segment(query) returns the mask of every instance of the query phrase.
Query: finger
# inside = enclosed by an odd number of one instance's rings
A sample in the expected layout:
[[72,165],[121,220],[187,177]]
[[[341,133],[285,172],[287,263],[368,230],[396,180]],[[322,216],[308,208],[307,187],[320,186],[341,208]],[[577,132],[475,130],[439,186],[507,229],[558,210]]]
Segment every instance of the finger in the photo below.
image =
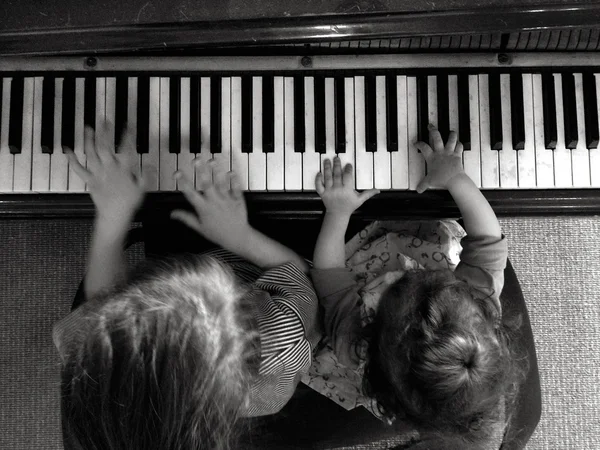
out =
[[178,186],[186,198],[195,208],[203,205],[203,201],[202,195],[195,190],[193,184],[190,179],[178,170],[175,174],[175,178]]
[[446,152],[450,153],[454,152],[456,146],[458,141],[458,135],[456,131],[450,131],[447,143],[446,142],[445,148]]
[[190,228],[198,232],[198,233],[202,233],[202,228],[197,216],[194,214],[184,210],[173,210],[170,215],[171,219],[176,220],[181,222]]
[[115,155],[118,161],[132,172],[136,177],[140,177],[139,158],[135,146],[135,130],[127,126],[121,138],[118,149],[118,153]]
[[333,185],[336,186],[342,186],[342,169],[340,157],[336,156],[333,161]]
[[367,201],[367,200],[380,193],[380,189],[372,189],[361,192],[359,195],[359,200],[363,203]]
[[347,163],[344,168],[343,175],[343,184],[345,185],[354,186],[353,167],[351,163]]
[[88,165],[92,167],[97,167],[99,163],[98,155],[96,151],[95,144],[95,134],[94,130],[90,127],[86,126],[84,130],[84,148],[85,154],[87,158]]
[[434,151],[442,151],[444,148],[444,144],[441,135],[435,126],[431,124],[430,123],[428,127],[429,131],[429,138],[430,144]]
[[321,197],[325,190],[325,189],[322,172],[318,172],[315,178],[315,188],[317,192]]
[[416,189],[419,194],[422,193],[430,187],[429,183],[429,179],[428,177],[424,177],[422,181],[418,184]]
[[462,155],[464,150],[463,144],[461,142],[457,142],[456,146],[454,150],[455,153],[459,155]]
[[433,151],[430,146],[426,143],[422,141],[419,141],[414,144],[417,149],[421,152],[426,160],[429,160],[433,152]]
[[80,178],[80,179],[86,183],[89,183],[93,175],[85,168],[81,165],[73,151],[69,147],[64,147],[66,157],[67,157],[69,164],[73,170]]
[[239,178],[237,174],[233,172],[230,172],[231,195],[234,199],[238,200],[242,200],[243,198],[243,192]]
[[227,197],[230,189],[229,174],[225,172],[220,171],[213,174],[214,180],[214,184],[216,193],[223,198]]
[[203,191],[211,185],[212,185],[212,166],[210,161],[203,161],[198,158],[193,160],[194,167],[196,168],[196,173],[197,185],[199,189]]
[[333,185],[333,180],[332,165],[330,160],[326,158],[323,162],[323,169],[322,171],[324,179],[324,184],[325,188],[331,188]]
[[95,144],[96,151],[98,155],[100,161],[104,164],[108,164],[113,163],[116,161],[114,149],[114,143],[111,142],[110,129],[109,123],[107,121],[103,121],[96,133]]

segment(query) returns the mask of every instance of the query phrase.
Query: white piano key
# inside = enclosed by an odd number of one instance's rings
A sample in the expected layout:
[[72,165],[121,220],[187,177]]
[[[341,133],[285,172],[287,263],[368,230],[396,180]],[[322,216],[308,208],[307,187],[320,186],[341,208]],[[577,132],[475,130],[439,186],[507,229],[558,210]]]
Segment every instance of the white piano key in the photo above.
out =
[[252,77],[252,151],[249,155],[249,191],[259,191],[266,190],[267,186],[267,174],[266,155],[263,151],[262,134],[262,77]]
[[42,153],[41,142],[42,112],[43,77],[36,77],[34,80],[34,104],[33,119],[32,142],[32,164],[31,181],[32,183],[31,190],[35,192],[47,192],[50,187],[50,154]]
[[392,180],[391,189],[409,189],[409,158],[408,153],[409,149],[408,134],[408,129],[407,78],[404,74],[396,77],[397,89],[398,144],[398,151],[391,153],[391,170]]
[[[448,95],[449,117],[449,131],[456,131],[458,134],[459,128],[458,98],[458,80],[457,75],[448,75]],[[461,137],[460,134],[458,137],[460,142]],[[466,101],[468,99],[461,99],[462,101]]]
[[113,148],[118,144],[115,141],[115,119],[116,111],[115,113],[116,105],[116,77],[107,77],[105,83],[105,119],[107,123],[108,135],[108,145]]
[[23,112],[22,123],[22,145],[20,153],[14,155],[14,168],[13,191],[20,192],[29,192],[31,188],[32,154],[33,109],[34,109],[34,77],[24,77],[23,107]]
[[437,121],[438,117],[437,110],[437,76],[427,76],[427,84],[428,90],[427,94],[428,108],[428,112],[429,122],[437,126]]
[[284,150],[285,172],[284,176],[285,184],[285,190],[302,190],[302,154],[295,151],[294,132],[294,77],[285,77],[284,82],[284,117],[285,127],[284,131],[285,135],[284,144],[285,148]]
[[[132,130],[134,130],[133,135],[133,147],[137,150],[137,117],[138,83],[138,77],[128,77],[128,90],[127,113],[127,126]],[[131,166],[131,170],[137,175],[141,175],[141,155],[136,153],[137,156],[128,161]],[[117,158],[122,160],[126,158],[125,156],[117,155]]]
[[196,160],[200,162],[195,167],[195,172],[194,181],[196,190],[200,190],[200,187],[198,183],[199,178],[198,176],[203,166],[208,160],[212,158],[212,154],[210,151],[210,145],[211,137],[210,132],[211,122],[210,107],[211,85],[210,77],[202,77],[200,83],[201,96],[200,115],[200,136],[201,140],[200,147],[200,152],[196,154]]
[[377,120],[376,127],[376,131],[377,149],[373,156],[374,178],[374,187],[380,189],[391,189],[391,152],[388,151],[387,144],[386,113],[386,80],[385,76],[376,76],[376,116]]
[[[354,81],[354,77],[345,77],[344,80],[345,87],[344,91],[345,95],[345,123],[346,145],[345,152],[338,154],[343,168],[348,163],[352,164],[354,173],[356,172],[355,149],[355,116]],[[354,181],[354,187],[356,187],[356,178]]]
[[[106,77],[98,77],[96,80],[96,100],[95,123],[95,130],[99,130],[103,123],[105,119],[106,115]],[[97,134],[96,137],[97,140]]]
[[305,77],[305,151],[302,155],[303,167],[303,189],[311,191],[315,189],[315,177],[320,171],[320,154],[316,152],[315,133],[314,87],[314,77]]
[[221,87],[222,91],[221,98],[221,153],[213,153],[213,160],[215,161],[215,165],[213,169],[213,181],[216,171],[223,171],[227,172],[231,170],[231,77],[223,77],[221,81]]
[[[190,83],[190,77],[182,77],[180,83],[181,91],[180,114],[180,134],[181,138],[180,145],[180,153],[177,154],[177,168],[193,185],[195,182],[195,172],[193,162],[195,154],[191,152],[190,145],[190,98],[191,94]],[[179,183],[176,182],[177,188],[180,189]]]
[[534,134],[535,128],[533,108],[533,97],[532,74],[522,74],[523,92],[524,121],[525,129],[525,144],[523,149],[517,151],[518,173],[518,183],[520,188],[536,188],[536,182],[535,138]]
[[481,166],[482,188],[496,188],[500,187],[499,165],[499,158],[498,151],[491,149],[490,136],[489,110],[491,106],[489,103],[489,89],[488,74],[479,75],[479,101],[480,107],[479,111],[480,127],[480,140]]
[[159,191],[171,191],[176,189],[176,183],[173,175],[177,168],[177,153],[170,153],[170,140],[169,136],[170,130],[170,77],[160,77],[159,135]]
[[8,192],[12,191],[14,167],[14,158],[9,149],[8,142],[8,135],[10,115],[10,102],[11,78],[8,77],[3,79],[2,88],[2,107],[1,111],[2,117],[0,133],[0,192]]
[[[600,187],[600,147],[595,149],[590,149],[590,162],[591,182],[591,186],[596,187]],[[596,91],[596,95],[598,100],[598,117],[600,122],[600,74],[595,74]]]
[[160,77],[150,77],[149,84],[149,129],[148,152],[142,154],[142,172],[148,191],[158,191],[160,187],[159,181],[160,155]]
[[248,178],[249,173],[248,164],[248,153],[242,152],[242,139],[241,135],[242,125],[241,126],[242,114],[241,110],[242,104],[242,98],[241,77],[232,77],[231,80],[231,169],[237,176],[241,187],[244,191],[248,190],[249,183]]
[[361,190],[374,188],[373,171],[373,153],[367,151],[366,147],[365,98],[365,83],[364,76],[359,76],[355,78],[355,93],[354,97],[355,103],[355,136],[356,184],[356,188]]
[[[468,75],[469,89],[469,101],[471,149],[463,151],[463,164],[465,172],[480,189],[482,185],[481,166],[480,117],[479,86],[479,77],[476,75]],[[488,136],[488,145],[489,147],[489,134]],[[461,99],[463,102],[467,99]]]
[[274,151],[267,153],[267,190],[272,191],[284,190],[284,88],[283,77],[279,76],[274,76],[274,87]]
[[[84,119],[85,87],[85,78],[76,78],[75,87],[75,124],[74,129],[75,133],[74,138],[74,147],[73,151],[79,162],[83,167],[87,167],[87,158],[85,153],[84,138],[84,130],[85,126]],[[68,185],[68,192],[81,192],[85,190],[85,182],[75,173],[69,164]]]
[[[510,87],[510,74],[500,74],[500,84],[502,116],[502,125],[503,139],[502,150],[497,151],[499,159],[498,159],[500,179],[500,187],[505,188],[517,188],[518,182],[517,151],[514,150],[512,142],[511,102]],[[499,105],[490,105],[490,107],[496,107]]]
[[426,165],[424,157],[417,149],[414,144],[418,139],[417,91],[416,77],[407,77],[407,111],[408,119],[407,123],[408,139],[408,155],[409,177],[409,189],[416,190],[417,186],[425,176],[426,172]]
[[[535,150],[536,172],[536,188],[545,188],[554,187],[554,171],[553,150],[546,149],[545,144],[544,124],[542,79],[541,74],[535,74],[532,76],[533,88],[533,105],[532,110],[534,121]],[[526,134],[526,139],[529,139],[529,135]]]
[[555,96],[557,119],[557,141],[555,149],[553,151],[555,172],[554,174],[555,186],[559,188],[572,187],[573,185],[572,172],[571,151],[565,147],[564,124],[564,112],[562,98],[562,76],[559,74],[554,74]]
[[576,104],[578,128],[578,143],[575,149],[571,149],[572,163],[573,183],[574,187],[590,187],[590,155],[586,145],[585,122],[585,116],[582,81],[582,73],[574,73],[575,84]]
[[53,144],[53,151],[50,157],[50,192],[63,192],[68,190],[68,177],[69,173],[68,166],[68,161],[62,149],[62,113],[63,91],[63,78],[57,78],[55,81],[54,119]]
[[333,162],[333,158],[336,156],[335,149],[335,94],[334,79],[330,77],[326,77],[324,82],[325,94],[325,128],[326,144],[325,146],[326,152],[320,155],[321,157],[321,171],[323,167],[323,162],[326,158]]

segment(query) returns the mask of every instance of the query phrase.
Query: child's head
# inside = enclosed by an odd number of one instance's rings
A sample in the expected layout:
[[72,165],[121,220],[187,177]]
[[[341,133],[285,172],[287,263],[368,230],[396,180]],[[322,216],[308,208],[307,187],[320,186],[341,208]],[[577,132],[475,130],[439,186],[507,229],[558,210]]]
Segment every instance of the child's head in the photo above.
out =
[[388,418],[402,415],[424,427],[459,435],[484,437],[489,426],[499,423],[498,410],[499,402],[511,394],[515,384],[515,367],[498,311],[490,301],[478,298],[466,283],[456,278],[452,270],[432,271],[416,270],[407,273],[383,294],[372,328],[372,333],[369,345],[369,361],[366,368],[365,387],[367,394],[375,398]]
[[62,371],[63,420],[70,435],[84,449],[225,449],[230,447],[239,408],[243,405],[247,392],[249,335],[240,312],[240,302],[243,292],[230,271],[212,258],[191,257],[181,260],[171,260],[149,267],[125,286],[90,300],[84,311],[85,328],[69,349]]

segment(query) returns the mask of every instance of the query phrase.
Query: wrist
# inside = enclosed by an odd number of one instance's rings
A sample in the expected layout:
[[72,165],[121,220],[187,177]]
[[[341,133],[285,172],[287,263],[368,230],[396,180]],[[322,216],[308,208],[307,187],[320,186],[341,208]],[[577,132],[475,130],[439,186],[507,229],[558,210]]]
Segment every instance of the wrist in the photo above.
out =
[[325,215],[325,219],[329,221],[333,221],[341,223],[348,223],[353,212],[326,210]]
[[104,237],[122,238],[126,235],[129,229],[132,220],[128,217],[121,217],[117,219],[113,219],[105,218],[99,216],[95,218],[94,228],[96,233]]
[[460,171],[449,178],[446,184],[446,189],[450,191],[454,189],[458,186],[466,182],[472,182],[471,178],[464,171]]

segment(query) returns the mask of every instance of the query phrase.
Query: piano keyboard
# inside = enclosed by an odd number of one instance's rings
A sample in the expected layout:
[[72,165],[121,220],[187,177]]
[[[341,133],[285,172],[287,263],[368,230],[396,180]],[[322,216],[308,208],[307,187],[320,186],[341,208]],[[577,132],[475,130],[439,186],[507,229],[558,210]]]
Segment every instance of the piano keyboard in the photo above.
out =
[[139,165],[152,191],[177,191],[173,173],[178,169],[194,180],[193,158],[213,158],[225,168],[236,171],[246,191],[314,191],[314,177],[320,169],[323,159],[339,155],[343,163],[353,163],[357,189],[413,190],[426,172],[425,162],[413,145],[416,140],[427,140],[427,123],[436,124],[445,139],[450,130],[457,130],[464,145],[464,170],[482,189],[600,188],[599,115],[600,75],[591,68],[562,68],[556,71],[527,68],[501,71],[486,67],[461,71],[451,64],[448,69],[432,68],[373,70],[308,70],[275,74],[247,71],[232,73],[201,70],[177,74],[116,71],[92,74],[82,71],[9,71],[0,63],[1,100],[0,131],[0,192],[83,192],[87,188],[69,167],[62,146],[70,146],[84,163],[83,132],[85,123],[95,127],[107,119],[114,128],[113,138],[117,141],[126,122],[135,128]]

